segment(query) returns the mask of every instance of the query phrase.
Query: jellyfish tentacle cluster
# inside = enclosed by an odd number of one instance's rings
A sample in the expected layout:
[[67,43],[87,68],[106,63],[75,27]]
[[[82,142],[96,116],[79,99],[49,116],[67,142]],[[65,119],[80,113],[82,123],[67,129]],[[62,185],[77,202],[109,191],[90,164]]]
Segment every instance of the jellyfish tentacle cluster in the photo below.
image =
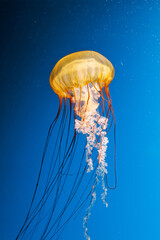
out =
[[[107,164],[105,160],[106,156],[107,145],[109,141],[106,135],[106,131],[108,124],[108,118],[99,114],[99,103],[98,101],[101,95],[97,90],[101,91],[100,90],[97,82],[94,87],[91,82],[88,86],[84,86],[80,91],[80,88],[76,88],[74,91],[76,96],[72,98],[75,107],[74,108],[75,112],[80,119],[81,120],[75,119],[75,128],[77,132],[86,135],[87,142],[86,147],[86,160],[88,165],[87,172],[93,171],[93,165],[92,154],[93,148],[97,148],[98,154],[97,161],[98,159],[98,165],[96,171],[96,180],[93,186],[92,196],[90,204],[87,210],[87,214],[84,218],[84,222],[83,225],[85,229],[85,237],[89,240],[90,238],[87,233],[88,228],[87,227],[87,221],[89,217],[91,209],[96,199],[96,186],[99,181],[101,181],[103,191],[102,195],[102,199],[107,208],[108,205],[106,200],[107,190],[104,179],[104,175],[107,174]],[[81,100],[81,108],[79,106]]]

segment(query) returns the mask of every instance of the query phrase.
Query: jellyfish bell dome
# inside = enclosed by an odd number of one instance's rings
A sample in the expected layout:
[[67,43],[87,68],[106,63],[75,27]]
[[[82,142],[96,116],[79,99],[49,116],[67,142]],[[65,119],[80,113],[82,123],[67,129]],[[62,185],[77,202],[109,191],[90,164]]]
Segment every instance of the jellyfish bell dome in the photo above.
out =
[[70,91],[74,91],[75,87],[76,88],[82,87],[91,83],[95,83],[94,84],[98,83],[101,88],[105,86],[108,86],[112,80],[114,76],[114,70],[113,66],[109,60],[102,55],[97,52],[93,51],[80,51],[68,55],[59,60],[53,69],[50,76],[50,84],[54,92],[61,98],[65,97],[69,98],[71,97],[70,92]]

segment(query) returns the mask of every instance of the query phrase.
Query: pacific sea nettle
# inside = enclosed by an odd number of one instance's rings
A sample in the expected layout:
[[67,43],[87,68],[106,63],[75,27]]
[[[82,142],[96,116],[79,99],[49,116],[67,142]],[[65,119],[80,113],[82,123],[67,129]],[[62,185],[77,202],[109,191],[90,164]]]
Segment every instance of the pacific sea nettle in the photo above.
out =
[[107,189],[108,185],[106,179],[107,169],[106,154],[108,139],[107,134],[110,129],[113,122],[115,123],[115,119],[109,89],[109,85],[114,76],[114,69],[110,61],[100,54],[93,51],[83,51],[79,52],[76,52],[66,56],[60,60],[58,62],[53,69],[50,76],[50,84],[54,92],[59,96],[60,102],[60,110],[62,103],[62,98],[70,99],[71,104],[73,104],[75,123],[75,129],[77,133],[83,133],[86,137],[86,150],[87,172],[93,171],[94,166],[92,156],[93,150],[97,149],[98,153],[95,177],[95,182],[92,188],[92,196],[84,221],[85,235],[87,239],[90,239],[87,232],[87,220],[90,214],[90,210],[96,198],[96,186],[98,182],[102,182],[102,199],[106,206],[108,205],[106,199]]
[[[53,69],[50,76],[50,84],[53,90],[59,97],[60,102],[57,116],[50,125],[44,147],[37,181],[27,215],[21,228],[15,240],[24,239],[39,239],[43,240],[50,239],[59,239],[70,219],[83,207],[89,202],[83,224],[85,231],[85,237],[89,240],[87,220],[88,220],[92,207],[96,199],[96,190],[97,183],[101,183],[102,189],[102,193],[101,197],[105,205],[108,205],[106,199],[107,189],[111,189],[108,184],[107,177],[107,168],[106,155],[108,140],[108,134],[113,123],[115,128],[115,119],[109,89],[109,85],[114,76],[114,69],[110,61],[100,54],[93,51],[81,51],[69,55],[59,60]],[[116,159],[114,156],[115,180],[115,185],[112,189],[116,188],[117,181],[116,178]],[[72,115],[72,107],[74,118],[74,132],[71,128],[73,120]]]

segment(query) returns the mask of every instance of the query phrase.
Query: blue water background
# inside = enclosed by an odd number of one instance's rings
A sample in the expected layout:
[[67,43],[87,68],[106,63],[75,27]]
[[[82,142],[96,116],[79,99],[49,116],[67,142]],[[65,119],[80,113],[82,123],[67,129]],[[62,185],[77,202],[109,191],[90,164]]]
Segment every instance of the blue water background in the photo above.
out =
[[[108,199],[109,207],[105,208],[99,197],[93,209],[89,222],[89,233],[92,240],[145,240],[160,240],[160,121],[160,39],[160,1],[146,1],[110,0],[62,1],[33,1],[0,1],[1,13],[1,85],[0,89],[1,107],[0,125],[1,129],[0,186],[0,239],[5,240],[14,239],[24,221],[34,190],[38,174],[45,141],[49,126],[56,115],[59,103],[58,97],[51,89],[49,83],[49,75],[56,62],[62,57],[73,52],[83,50],[94,50],[106,56],[112,63],[115,69],[115,77],[110,85],[110,89],[117,126],[117,163],[118,185],[116,191],[108,191]],[[84,232],[82,225],[85,208],[69,225],[62,235],[62,239],[67,240],[71,239],[82,240]],[[110,184],[114,183],[112,168],[110,172]]]

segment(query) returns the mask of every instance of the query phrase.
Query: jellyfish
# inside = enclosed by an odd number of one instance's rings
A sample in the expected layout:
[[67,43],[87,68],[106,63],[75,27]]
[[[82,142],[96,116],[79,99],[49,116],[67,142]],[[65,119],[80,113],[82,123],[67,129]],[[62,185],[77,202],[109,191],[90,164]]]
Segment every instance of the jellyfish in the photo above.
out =
[[[80,51],[68,55],[59,60],[53,69],[50,76],[50,85],[53,90],[59,97],[59,107],[57,115],[54,120],[50,125],[44,148],[40,169],[37,182],[28,212],[24,222],[16,238],[17,239],[53,239],[59,239],[62,233],[72,217],[77,214],[82,208],[86,208],[83,221],[84,235],[87,240],[91,240],[88,233],[88,220],[91,213],[91,209],[96,201],[96,189],[99,182],[102,187],[101,198],[106,207],[108,206],[107,199],[107,189],[115,189],[117,184],[116,171],[116,153],[114,156],[115,186],[111,188],[108,184],[107,175],[107,167],[106,154],[109,141],[108,134],[114,124],[114,141],[115,139],[115,129],[116,123],[112,104],[112,100],[109,91],[109,86],[114,76],[114,68],[110,61],[102,55],[94,51]],[[46,158],[50,159],[50,162],[46,164]],[[40,190],[40,184],[43,184],[43,190]],[[41,230],[39,232],[37,236],[38,228]]]

